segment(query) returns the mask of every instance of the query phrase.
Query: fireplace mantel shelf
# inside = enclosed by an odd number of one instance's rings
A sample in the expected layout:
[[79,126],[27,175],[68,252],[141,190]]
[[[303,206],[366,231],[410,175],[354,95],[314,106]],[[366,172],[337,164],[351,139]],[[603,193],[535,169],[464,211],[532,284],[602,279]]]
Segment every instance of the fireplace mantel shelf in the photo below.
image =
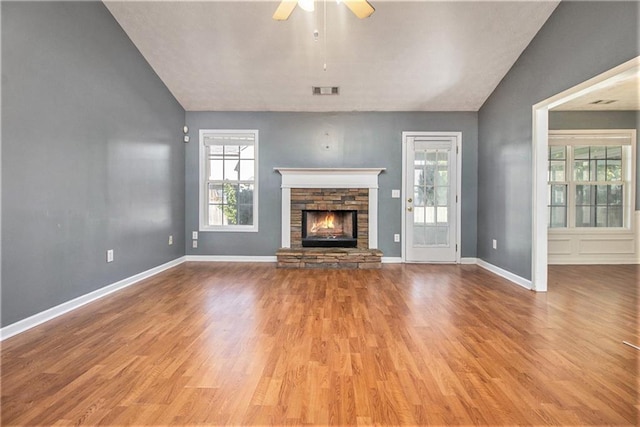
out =
[[273,169],[283,174],[297,174],[295,173],[304,174],[330,174],[334,173],[343,174],[375,174],[377,175],[386,170],[386,168],[300,168],[280,167],[276,167]]
[[282,168],[273,168],[282,175],[282,188],[378,188],[378,175],[387,168]]

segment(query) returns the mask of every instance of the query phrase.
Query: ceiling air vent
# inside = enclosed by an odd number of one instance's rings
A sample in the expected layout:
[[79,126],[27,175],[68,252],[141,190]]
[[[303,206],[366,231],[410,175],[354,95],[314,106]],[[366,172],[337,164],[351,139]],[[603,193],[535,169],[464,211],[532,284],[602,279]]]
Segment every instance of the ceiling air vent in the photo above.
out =
[[318,87],[314,86],[313,88],[312,86],[312,94],[315,95],[339,95],[339,87],[336,86],[332,87]]
[[599,100],[592,102],[589,104],[598,105],[606,105],[611,104],[617,101],[618,100]]

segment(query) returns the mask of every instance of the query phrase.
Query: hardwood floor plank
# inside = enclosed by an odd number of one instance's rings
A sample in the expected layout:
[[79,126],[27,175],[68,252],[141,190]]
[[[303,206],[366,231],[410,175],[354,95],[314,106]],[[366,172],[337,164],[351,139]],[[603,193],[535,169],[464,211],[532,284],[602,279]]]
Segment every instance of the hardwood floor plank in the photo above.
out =
[[2,342],[1,423],[8,426],[133,425],[146,426],[203,425],[639,425],[638,351],[621,341],[640,342],[638,323],[639,266],[549,266],[549,293],[537,294],[518,287],[474,265],[385,265],[379,270],[283,270],[269,264],[211,263],[186,263]]

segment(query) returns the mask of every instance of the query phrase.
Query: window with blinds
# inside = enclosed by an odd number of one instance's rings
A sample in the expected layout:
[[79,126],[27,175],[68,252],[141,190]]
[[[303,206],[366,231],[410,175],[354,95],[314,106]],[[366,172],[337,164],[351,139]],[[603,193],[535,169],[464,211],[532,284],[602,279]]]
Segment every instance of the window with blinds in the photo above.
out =
[[258,231],[258,184],[257,180],[258,154],[258,130],[200,130],[201,206],[200,230],[239,231]]

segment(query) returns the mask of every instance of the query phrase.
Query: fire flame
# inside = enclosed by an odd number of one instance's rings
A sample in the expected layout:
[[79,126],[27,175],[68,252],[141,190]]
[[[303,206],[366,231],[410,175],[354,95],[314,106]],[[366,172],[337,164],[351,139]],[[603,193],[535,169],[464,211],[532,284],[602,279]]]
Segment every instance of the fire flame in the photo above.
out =
[[319,221],[314,222],[310,228],[310,232],[314,233],[320,230],[321,229],[334,229],[334,214],[330,213],[327,213],[323,219]]

